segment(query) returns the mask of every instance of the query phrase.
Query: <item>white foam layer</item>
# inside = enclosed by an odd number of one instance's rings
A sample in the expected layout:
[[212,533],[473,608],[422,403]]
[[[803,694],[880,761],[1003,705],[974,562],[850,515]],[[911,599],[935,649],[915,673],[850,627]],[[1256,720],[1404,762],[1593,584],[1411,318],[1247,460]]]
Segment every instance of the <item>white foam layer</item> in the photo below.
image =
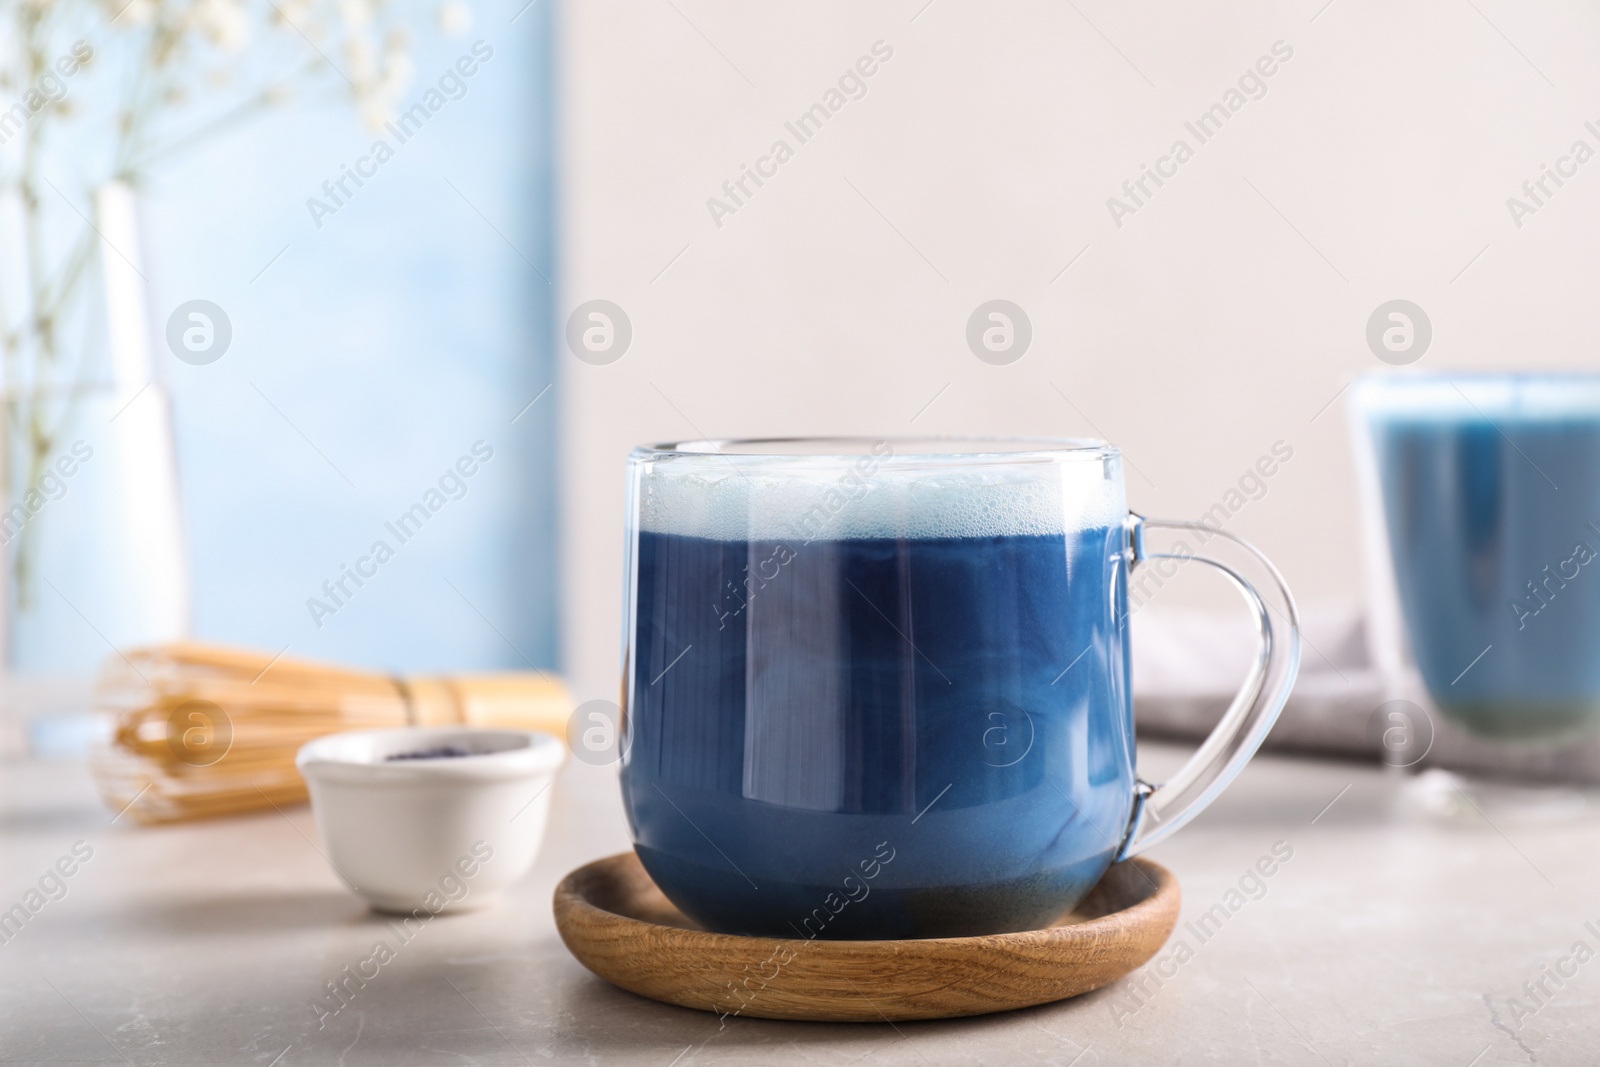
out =
[[785,457],[738,456],[708,464],[699,456],[692,463],[663,459],[639,463],[637,486],[641,527],[648,531],[720,540],[933,539],[1062,534],[1120,523],[1127,517],[1119,456],[1110,455],[938,469],[909,457],[893,457],[858,470],[846,464],[802,469]]
[[1441,419],[1506,418],[1540,420],[1600,416],[1600,375],[1551,373],[1547,374],[1377,375],[1361,379],[1352,392],[1358,409],[1372,416]]

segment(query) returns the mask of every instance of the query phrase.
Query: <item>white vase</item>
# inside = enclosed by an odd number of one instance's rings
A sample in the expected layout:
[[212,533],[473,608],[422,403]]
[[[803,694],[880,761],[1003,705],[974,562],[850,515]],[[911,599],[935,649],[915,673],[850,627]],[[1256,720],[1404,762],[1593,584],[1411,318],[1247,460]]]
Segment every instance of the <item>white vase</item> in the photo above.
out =
[[[7,490],[0,502],[0,542],[6,549],[0,580],[5,586],[3,689],[0,693],[0,751],[72,748],[72,737],[82,733],[94,676],[103,660],[124,648],[185,638],[190,630],[190,596],[168,393],[153,377],[148,297],[141,271],[135,198],[126,185],[112,184],[96,195],[96,227],[102,237],[99,255],[109,382],[69,388],[8,390],[0,407],[0,454]],[[31,443],[35,426],[45,427],[52,446],[43,457]]]

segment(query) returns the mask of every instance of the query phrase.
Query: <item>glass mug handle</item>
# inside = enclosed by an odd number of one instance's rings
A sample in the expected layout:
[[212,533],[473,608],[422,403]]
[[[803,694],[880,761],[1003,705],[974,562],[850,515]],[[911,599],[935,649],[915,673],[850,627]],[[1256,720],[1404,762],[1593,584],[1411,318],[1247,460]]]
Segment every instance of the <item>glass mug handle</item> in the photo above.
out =
[[[1158,588],[1177,574],[1177,569],[1188,562],[1198,562],[1220,571],[1241,594],[1256,619],[1258,646],[1247,677],[1224,715],[1197,751],[1171,779],[1158,785],[1138,780],[1134,811],[1117,862],[1135,856],[1171,835],[1197,815],[1229,785],[1255,753],[1280,714],[1298,673],[1301,641],[1297,609],[1278,569],[1253,546],[1233,535],[1202,523],[1148,519],[1132,513],[1127,523],[1130,582],[1148,566],[1155,574]],[[1154,552],[1146,542],[1152,530],[1186,531],[1203,546],[1220,539],[1222,547],[1258,578],[1255,584],[1230,562],[1197,554],[1180,538],[1171,552]]]

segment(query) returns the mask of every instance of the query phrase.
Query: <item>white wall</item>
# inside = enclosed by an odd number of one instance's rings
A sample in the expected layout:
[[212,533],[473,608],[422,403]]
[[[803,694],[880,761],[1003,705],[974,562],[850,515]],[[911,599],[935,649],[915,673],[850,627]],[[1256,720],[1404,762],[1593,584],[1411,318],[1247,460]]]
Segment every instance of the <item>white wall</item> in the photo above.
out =
[[[1393,297],[1420,303],[1435,327],[1422,367],[1596,367],[1588,328],[1599,261],[1600,159],[1588,163],[1518,228],[1505,201],[1581,138],[1600,151],[1600,70],[1594,60],[1600,11],[1576,0],[1532,6],[1494,0],[1369,3],[977,3],[967,0],[761,5],[708,0],[584,0],[564,8],[566,270],[558,320],[581,301],[606,297],[627,310],[635,338],[621,361],[593,367],[564,352],[565,655],[577,698],[617,695],[624,457],[632,443],[692,436],[915,432],[1073,434],[1110,437],[1131,459],[1131,503],[1149,514],[1194,517],[1221,498],[1244,470],[1281,438],[1295,456],[1231,525],[1274,555],[1306,605],[1354,597],[1360,584],[1355,495],[1342,400],[1314,418],[1355,374],[1383,367],[1364,342],[1368,315]],[[880,39],[894,57],[732,217],[715,226],[705,201],[787,132],[783,128]],[[965,346],[965,321],[979,303],[999,296],[1023,306],[1035,327],[1031,350],[1009,367],[983,364]],[[1294,53],[1208,144],[1183,129],[1280,40]],[[1105,201],[1182,137],[1196,152],[1144,207],[1115,226]]]

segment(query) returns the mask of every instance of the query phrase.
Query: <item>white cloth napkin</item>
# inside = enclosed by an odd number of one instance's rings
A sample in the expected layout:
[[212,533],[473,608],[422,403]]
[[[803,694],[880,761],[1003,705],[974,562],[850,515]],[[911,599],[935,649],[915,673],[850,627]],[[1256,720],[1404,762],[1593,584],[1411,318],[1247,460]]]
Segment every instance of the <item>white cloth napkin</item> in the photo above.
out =
[[[1255,640],[1251,624],[1241,613],[1165,607],[1141,610],[1133,621],[1133,669],[1137,727],[1145,736],[1199,740],[1220,720],[1248,666]],[[1372,664],[1361,611],[1352,605],[1311,605],[1302,614],[1302,661],[1299,677],[1282,715],[1263,746],[1268,749],[1350,757],[1368,761],[1382,761],[1381,728],[1374,725],[1377,709],[1393,696]],[[1544,781],[1600,784],[1600,737],[1555,743],[1513,743],[1483,740],[1463,731],[1430,706],[1423,694],[1407,693],[1424,713],[1418,730],[1432,730],[1432,743],[1417,767],[1441,767],[1487,775]]]

